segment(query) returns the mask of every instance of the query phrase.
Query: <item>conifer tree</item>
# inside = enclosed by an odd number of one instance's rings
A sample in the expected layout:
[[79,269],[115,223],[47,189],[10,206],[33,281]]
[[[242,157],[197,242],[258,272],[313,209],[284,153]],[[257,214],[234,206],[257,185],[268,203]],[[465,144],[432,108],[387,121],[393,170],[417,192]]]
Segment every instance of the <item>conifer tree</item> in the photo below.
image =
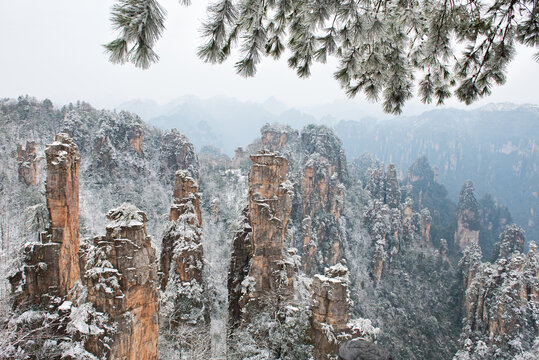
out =
[[[515,42],[537,48],[539,36],[539,6],[536,0],[436,0],[430,1],[408,0],[388,1],[372,0],[218,0],[207,7],[208,16],[202,27],[202,33],[205,40],[199,51],[200,58],[211,63],[221,63],[229,57],[234,47],[238,48],[239,58],[235,65],[237,73],[247,77],[254,76],[261,58],[267,56],[279,59],[288,50],[288,64],[301,78],[310,76],[313,62],[325,63],[330,56],[336,57],[339,62],[334,76],[348,96],[352,97],[361,92],[370,100],[383,99],[383,109],[389,113],[400,113],[405,102],[413,96],[414,86],[423,102],[441,104],[454,93],[459,100],[469,104],[491,93],[492,85],[506,82],[506,67],[515,55]],[[128,61],[143,69],[159,59],[152,48],[164,29],[164,11],[157,0],[116,0],[111,19],[119,34],[117,39],[106,45],[112,62],[121,63]],[[179,0],[183,4],[189,4],[190,0]],[[539,52],[533,57],[539,61]]]

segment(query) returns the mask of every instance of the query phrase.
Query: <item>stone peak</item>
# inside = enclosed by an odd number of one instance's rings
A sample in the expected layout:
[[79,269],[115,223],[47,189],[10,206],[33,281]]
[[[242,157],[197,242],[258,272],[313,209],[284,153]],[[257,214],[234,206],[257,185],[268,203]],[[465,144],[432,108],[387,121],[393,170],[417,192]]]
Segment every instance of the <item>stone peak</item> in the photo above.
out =
[[107,225],[107,229],[112,228],[129,227],[140,226],[144,226],[148,219],[145,213],[132,204],[124,203],[116,208],[109,211],[106,216],[110,221],[110,225]]

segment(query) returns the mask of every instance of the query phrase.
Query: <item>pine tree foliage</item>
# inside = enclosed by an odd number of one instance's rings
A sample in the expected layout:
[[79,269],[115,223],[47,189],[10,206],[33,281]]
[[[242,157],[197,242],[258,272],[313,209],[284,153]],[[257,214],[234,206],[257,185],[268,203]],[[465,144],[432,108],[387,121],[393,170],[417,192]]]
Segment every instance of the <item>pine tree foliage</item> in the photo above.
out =
[[[207,7],[208,16],[201,29],[206,42],[199,48],[199,56],[205,61],[219,64],[230,56],[232,48],[238,47],[239,57],[235,65],[238,74],[249,77],[255,75],[258,64],[264,55],[279,59],[288,50],[288,65],[295,70],[300,78],[309,77],[314,61],[324,63],[332,56],[339,60],[334,76],[348,96],[352,97],[361,92],[369,99],[375,101],[383,98],[383,109],[389,113],[400,113],[405,102],[412,97],[415,89],[423,102],[441,104],[454,93],[460,101],[469,104],[491,93],[492,85],[506,82],[506,67],[514,55],[515,42],[537,48],[539,35],[538,4],[533,0],[450,0],[427,1],[411,0],[383,1],[379,0],[218,0]],[[106,46],[113,62],[131,62],[144,69],[159,59],[152,49],[164,28],[163,22],[164,12],[156,0],[118,0],[112,11],[113,26],[121,31],[121,36]],[[128,50],[129,42],[136,44]]]
[[128,61],[143,69],[147,69],[151,63],[157,62],[159,58],[152,48],[160,37],[164,28],[164,19],[165,13],[163,9],[156,0],[118,0],[112,9],[111,20],[114,28],[121,32],[117,39],[105,45],[106,52],[110,55],[109,60],[114,63],[118,63],[122,64]]

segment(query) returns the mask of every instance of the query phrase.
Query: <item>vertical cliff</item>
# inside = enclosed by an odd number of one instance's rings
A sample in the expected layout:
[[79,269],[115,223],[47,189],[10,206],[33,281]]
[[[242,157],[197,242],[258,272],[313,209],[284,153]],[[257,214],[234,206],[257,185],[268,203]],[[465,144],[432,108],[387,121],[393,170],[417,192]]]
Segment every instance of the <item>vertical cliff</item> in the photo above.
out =
[[46,197],[50,220],[49,229],[40,236],[39,242],[29,244],[25,250],[25,256],[21,270],[10,279],[16,298],[13,317],[10,321],[11,334],[23,336],[14,342],[19,344],[11,355],[56,359],[157,359],[158,319],[158,287],[156,256],[146,229],[146,215],[133,206],[125,204],[107,214],[110,221],[105,235],[83,242],[79,249],[79,180],[78,173],[80,160],[77,147],[66,134],[57,134],[55,142],[46,147],[47,169]]
[[238,310],[249,303],[259,307],[261,302],[266,297],[290,294],[292,286],[292,275],[284,262],[286,229],[292,205],[293,194],[292,185],[287,179],[288,165],[286,158],[262,150],[257,154],[251,156],[252,164],[249,174],[249,200],[244,229],[237,234],[234,240],[234,246],[229,277],[229,308],[231,312],[231,321],[237,321]]
[[160,155],[159,153],[160,173],[167,184],[174,182],[175,176],[175,172],[178,170],[189,170],[192,175],[195,179],[198,178],[198,159],[193,144],[182,134],[175,129],[173,129],[164,135],[161,142]]
[[304,156],[302,164],[301,187],[301,200],[302,234],[303,241],[302,260],[303,271],[310,276],[322,271],[324,266],[337,264],[343,258],[342,237],[339,221],[342,211],[345,190],[344,183],[347,176],[346,160],[340,140],[331,130],[323,126],[309,125],[302,130],[301,137],[301,144]]
[[130,204],[122,204],[121,206],[108,212],[107,217],[110,221],[106,229],[106,235],[97,237],[85,244],[81,256],[81,267],[84,271],[84,280],[88,290],[87,302],[93,305],[96,310],[107,315],[109,320],[109,329],[101,332],[91,333],[85,345],[86,349],[95,355],[107,359],[115,359],[136,360],[140,359],[151,360],[158,358],[157,348],[159,327],[158,316],[159,312],[157,266],[155,251],[151,245],[151,240],[146,231],[147,215]]
[[52,242],[61,244],[59,268],[60,275],[59,294],[64,297],[80,278],[79,269],[79,259],[78,255],[79,247],[79,169],[80,159],[76,144],[65,134],[57,134],[55,142],[46,147],[45,151],[47,160],[47,171],[46,190],[47,206],[50,216],[50,222],[49,235]]
[[240,221],[241,227],[234,236],[232,243],[232,250],[227,283],[228,293],[228,309],[230,326],[239,321],[241,317],[242,304],[242,300],[245,290],[242,284],[249,274],[249,266],[252,255],[252,249],[251,236],[252,228],[249,221],[249,207],[247,206],[243,211]]
[[18,165],[18,171],[19,181],[23,182],[27,185],[37,185],[37,166],[36,145],[35,141],[27,141],[24,149],[21,144],[17,144],[16,158]]
[[432,218],[427,207],[418,212],[413,211],[413,200],[408,196],[403,204],[400,200],[401,191],[395,167],[391,164],[385,169],[384,165],[374,161],[372,168],[368,169],[364,186],[371,196],[366,210],[363,215],[363,220],[371,238],[372,252],[372,277],[376,286],[381,281],[383,274],[389,270],[393,261],[399,256],[403,249],[407,250],[411,248],[425,248],[431,246],[431,226]]
[[298,139],[299,135],[298,131],[293,129],[289,125],[267,124],[261,129],[261,148],[266,149],[272,152],[280,152],[290,160],[292,153],[298,145]]
[[175,175],[173,202],[171,206],[169,220],[163,236],[160,262],[161,288],[163,295],[164,312],[163,317],[172,324],[177,324],[181,322],[195,324],[200,321],[204,321],[207,316],[207,311],[204,299],[205,286],[202,276],[204,266],[203,257],[203,250],[201,241],[202,229],[202,223],[200,199],[197,183],[188,170],[178,170]]
[[340,263],[324,270],[324,275],[318,274],[314,276],[311,288],[312,294],[312,339],[314,347],[314,358],[317,360],[324,360],[337,355],[341,344],[355,335],[352,323],[350,321],[350,297],[348,273],[348,269]]
[[289,178],[294,182],[294,189],[297,196],[294,200],[293,211],[291,215],[291,221],[300,232],[295,244],[300,250],[302,258],[302,269],[307,275],[311,276],[324,270],[324,266],[336,264],[343,257],[342,242],[342,230],[339,223],[343,205],[345,189],[344,183],[347,176],[346,158],[340,141],[332,130],[324,126],[309,125],[303,128],[300,134],[289,126],[276,124],[267,124],[261,130],[261,148],[278,153],[288,160],[289,172]]
[[77,147],[67,135],[61,133],[56,136],[56,141],[46,147],[47,168],[46,199],[50,222],[46,233],[41,234],[39,242],[29,244],[25,249],[25,257],[22,271],[11,280],[20,302],[26,299],[37,304],[50,296],[66,296],[80,278],[79,267],[79,217],[78,212],[79,198],[78,175],[80,159]]
[[460,194],[457,210],[457,228],[454,237],[455,247],[458,252],[462,252],[466,247],[472,244],[479,244],[479,239],[480,221],[479,204],[475,196],[473,185],[471,181],[468,181],[463,184]]
[[535,243],[530,243],[530,252],[526,255],[522,253],[524,241],[523,230],[515,226],[508,226],[500,238],[500,242],[497,246],[497,254],[492,263],[481,263],[481,252],[477,244],[473,244],[465,250],[463,258],[460,263],[466,287],[465,310],[465,321],[460,341],[461,349],[456,355],[455,359],[480,358],[489,358],[512,359],[517,357],[528,358],[533,352],[534,342],[539,333],[539,300],[536,296],[539,292],[539,266]]

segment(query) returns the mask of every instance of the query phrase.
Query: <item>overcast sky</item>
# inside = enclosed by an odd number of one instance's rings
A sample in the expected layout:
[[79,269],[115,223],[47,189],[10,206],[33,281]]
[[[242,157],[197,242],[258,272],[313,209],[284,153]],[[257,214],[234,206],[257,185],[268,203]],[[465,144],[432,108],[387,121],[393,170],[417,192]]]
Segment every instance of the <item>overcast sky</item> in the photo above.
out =
[[[286,67],[286,58],[278,61],[267,59],[260,65],[255,78],[245,79],[235,74],[232,60],[220,65],[205,64],[196,57],[197,46],[202,42],[199,36],[200,21],[205,18],[205,1],[195,0],[193,5],[187,8],[179,5],[177,0],[160,0],[168,13],[166,24],[167,29],[155,50],[161,58],[159,63],[144,71],[134,68],[131,64],[121,65],[110,64],[101,46],[114,38],[109,21],[112,0],[0,0],[0,97],[15,97],[26,94],[42,99],[49,98],[58,104],[84,99],[97,107],[113,107],[124,101],[135,99],[151,99],[161,103],[186,95],[193,95],[202,98],[224,95],[246,101],[261,102],[272,96],[292,107],[300,108],[346,98],[333,78],[334,64],[314,66],[311,78],[304,80],[298,79],[293,71]],[[539,65],[531,59],[534,50],[527,48],[519,48],[519,54],[509,67],[508,82],[503,86],[494,88],[491,96],[477,105],[493,102],[538,103]],[[365,101],[361,95],[349,102],[360,103]],[[463,107],[454,100],[449,100],[448,105]]]

